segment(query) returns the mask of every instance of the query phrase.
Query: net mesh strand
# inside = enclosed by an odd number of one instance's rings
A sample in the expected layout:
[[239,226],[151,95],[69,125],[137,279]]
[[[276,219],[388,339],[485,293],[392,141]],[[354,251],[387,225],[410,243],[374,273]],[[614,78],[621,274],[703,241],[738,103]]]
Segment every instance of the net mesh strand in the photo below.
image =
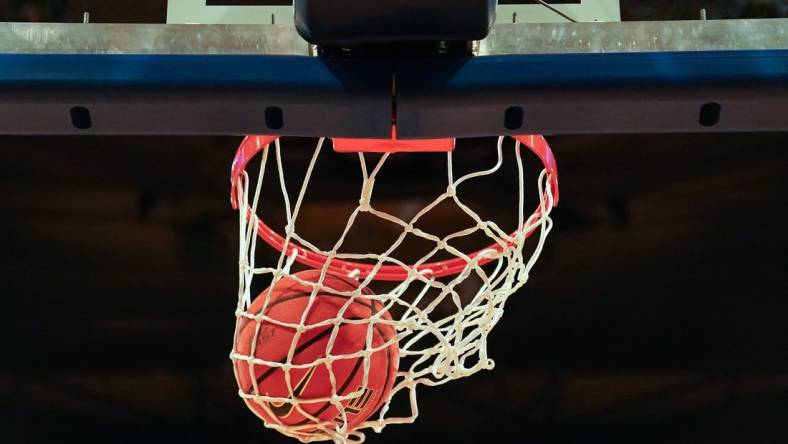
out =
[[[279,140],[273,151],[286,213],[285,245],[274,267],[259,267],[255,260],[260,219],[256,213],[271,149],[262,150],[260,172],[252,191],[248,174],[238,184],[240,227],[239,287],[234,346],[231,357],[234,363],[245,362],[252,385],[248,393],[239,389],[240,397],[265,409],[271,405],[289,404],[312,423],[300,426],[266,421],[265,426],[302,441],[364,442],[363,428],[380,432],[386,425],[413,423],[418,415],[417,390],[418,386],[437,386],[495,367],[487,352],[487,336],[502,317],[507,299],[525,284],[552,228],[553,192],[548,172],[543,170],[538,179],[540,206],[527,220],[524,209],[525,195],[525,175],[520,143],[516,142],[515,153],[518,175],[518,230],[511,236],[492,221],[483,219],[457,197],[456,190],[467,181],[496,173],[503,163],[503,137],[497,143],[497,162],[490,168],[454,178],[452,153],[447,154],[448,187],[446,191],[407,221],[375,208],[372,202],[375,181],[391,154],[384,155],[370,172],[363,154],[359,154],[363,182],[360,202],[348,219],[345,229],[330,251],[321,250],[297,233],[297,222],[324,139],[320,140],[308,166],[305,178],[293,206],[286,185]],[[375,415],[351,431],[343,403],[362,396],[370,375],[370,356],[394,344],[398,344],[401,362],[392,391]],[[257,313],[250,313],[252,281],[264,279],[272,287],[285,277],[313,290],[299,323],[286,323],[266,315],[267,300]],[[360,213],[368,213],[401,227],[402,233],[383,254],[363,254],[340,252],[348,233]],[[477,226],[441,238],[414,227],[415,223],[441,203],[451,199]],[[358,290],[342,292],[323,285],[331,261],[337,259],[375,263],[374,271],[359,281]],[[256,351],[261,326],[269,323],[295,331],[288,356],[281,363],[260,359]],[[305,399],[294,396],[293,370],[310,368],[327,366],[332,390],[331,397]],[[303,334],[311,329],[333,327],[323,357],[305,364],[294,364],[295,350]],[[343,395],[338,392],[338,382],[330,364],[336,360],[364,358],[362,388]],[[367,326],[366,346],[355,354],[331,355],[339,327],[354,323]],[[466,260],[466,267],[453,278],[438,280],[419,268],[442,250]],[[282,369],[290,397],[265,397],[258,388],[255,366]],[[321,292],[347,297],[347,302],[333,319],[306,324],[307,314]],[[316,282],[302,280],[292,271],[301,247],[328,257]],[[407,264],[392,255],[408,236],[416,236],[433,242],[435,247],[414,264]],[[407,278],[385,293],[368,293],[376,272],[384,265],[395,265],[407,271]],[[485,251],[473,258],[451,246],[450,241],[481,232],[501,248]],[[360,298],[377,302],[383,308],[368,319],[354,321],[343,317],[348,307]],[[301,404],[329,401],[340,412],[341,422],[325,421],[311,415]],[[239,326],[248,321],[256,323],[250,352],[241,354],[237,349]],[[380,324],[391,325],[397,335],[378,347],[372,347],[372,329]],[[398,396],[407,396],[411,412],[406,415],[389,415],[391,403]],[[474,274],[482,284],[474,294],[463,296],[457,287]],[[448,301],[456,309],[449,315],[436,308]],[[536,245],[526,254],[525,241],[531,235]],[[402,312],[391,321],[384,318],[384,313]],[[481,267],[482,258],[493,259],[491,266]],[[417,294],[408,300],[402,296],[409,290]],[[360,279],[360,272],[350,272],[348,278]],[[238,365],[233,365],[238,379]]]

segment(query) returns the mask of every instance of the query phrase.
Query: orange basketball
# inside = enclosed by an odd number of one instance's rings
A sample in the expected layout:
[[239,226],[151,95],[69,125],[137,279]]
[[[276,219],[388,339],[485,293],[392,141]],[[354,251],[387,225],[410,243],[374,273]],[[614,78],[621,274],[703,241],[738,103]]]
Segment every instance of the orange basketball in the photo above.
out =
[[[335,327],[331,325],[315,327],[323,321],[337,319],[341,308],[348,302],[349,297],[333,294],[325,290],[318,293],[306,317],[305,329],[294,345],[296,328],[281,326],[269,321],[256,322],[245,318],[239,323],[235,351],[240,355],[251,356],[253,343],[256,337],[255,357],[272,363],[285,363],[291,347],[295,349],[292,365],[308,365],[326,357],[329,340]],[[272,403],[245,398],[246,405],[268,424],[278,424],[300,428],[299,433],[308,434],[322,433],[318,428],[308,426],[330,422],[342,425],[342,416],[336,405],[319,399],[331,397],[334,391],[331,381],[328,367],[324,362],[303,368],[295,368],[290,371],[293,393],[300,401],[297,405],[319,422],[303,414],[290,402]],[[367,386],[363,386],[364,358],[360,357],[332,360],[331,369],[335,378],[337,395],[344,396],[360,390],[361,395],[341,403],[347,416],[349,430],[353,430],[376,413],[389,397],[394,383],[399,362],[399,346],[395,343],[368,356],[370,367]],[[248,312],[258,316],[265,305],[265,315],[277,322],[299,324],[307,308],[313,290],[286,276],[254,300]],[[235,362],[237,380],[241,391],[247,394],[292,399],[286,382],[284,369],[280,367],[255,364],[240,359]],[[336,338],[330,352],[331,356],[348,355],[367,350],[367,335],[370,323],[341,323],[337,326]],[[340,319],[357,321],[369,319],[383,309],[382,304],[367,297],[372,292],[365,289],[361,296],[355,298]],[[358,288],[358,283],[350,279],[330,274],[325,277],[322,287],[340,292],[352,292]],[[371,348],[381,348],[396,335],[391,325],[373,323]],[[318,282],[320,271],[311,270],[295,274],[299,279],[309,282]],[[391,320],[391,315],[387,312],[382,315],[385,320]],[[252,377],[256,380],[256,392]]]

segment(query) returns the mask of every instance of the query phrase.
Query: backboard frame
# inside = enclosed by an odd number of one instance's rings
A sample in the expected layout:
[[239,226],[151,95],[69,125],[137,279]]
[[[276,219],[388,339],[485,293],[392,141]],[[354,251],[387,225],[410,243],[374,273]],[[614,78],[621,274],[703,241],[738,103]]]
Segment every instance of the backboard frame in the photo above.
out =
[[[393,119],[397,119],[398,138],[410,139],[520,134],[645,133],[788,131],[788,19],[760,20],[528,24],[499,24],[481,45],[478,57],[438,57],[418,60],[377,58],[364,60],[309,56],[309,45],[299,37],[293,25],[151,25],[0,23],[0,91],[4,100],[0,112],[0,134],[282,134],[312,137],[389,138]],[[521,108],[524,117],[517,126],[508,125],[504,117],[510,108]],[[268,109],[282,116],[283,125],[272,125],[266,119]]]

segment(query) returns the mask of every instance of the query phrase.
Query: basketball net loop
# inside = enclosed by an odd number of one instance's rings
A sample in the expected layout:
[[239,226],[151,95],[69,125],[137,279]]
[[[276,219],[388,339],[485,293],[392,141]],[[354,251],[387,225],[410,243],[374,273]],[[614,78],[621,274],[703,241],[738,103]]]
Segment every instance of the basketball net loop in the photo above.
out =
[[[296,427],[280,421],[266,421],[265,426],[302,441],[364,442],[364,428],[380,432],[388,425],[413,423],[418,416],[417,388],[438,386],[496,366],[487,353],[487,336],[501,319],[507,299],[527,283],[531,271],[542,252],[553,225],[550,215],[558,200],[558,174],[553,154],[542,136],[516,136],[515,153],[518,177],[518,228],[512,233],[502,230],[494,221],[483,219],[459,198],[456,191],[466,182],[499,172],[503,163],[503,136],[497,142],[497,161],[492,167],[454,178],[453,153],[447,152],[447,190],[406,221],[373,205],[375,183],[391,154],[385,153],[370,172],[363,153],[358,153],[362,178],[360,199],[331,250],[322,250],[297,233],[298,219],[325,139],[319,141],[293,205],[286,184],[279,139],[271,136],[248,137],[241,146],[233,166],[232,205],[239,210],[239,285],[236,332],[231,360],[245,363],[250,375],[239,375],[239,365],[234,365],[237,379],[251,378],[251,389],[238,391],[242,400],[270,411],[272,407],[290,406],[311,422]],[[375,414],[351,431],[346,406],[362,398],[369,381],[371,356],[397,344],[401,362],[392,391]],[[305,311],[298,322],[284,322],[267,315],[267,299],[260,311],[250,312],[252,286],[273,288],[285,278],[312,290]],[[346,252],[342,247],[359,214],[367,214],[399,227],[402,232],[383,253]],[[262,189],[272,147],[287,221],[283,237],[266,225],[258,212],[260,197],[272,198],[276,193]],[[416,228],[417,222],[443,202],[451,202],[473,221],[472,227],[441,237]],[[285,359],[277,362],[261,359],[257,352],[258,336],[265,324],[293,330],[295,336]],[[328,370],[332,394],[317,398],[304,399],[295,394],[294,370],[312,369],[324,365]],[[537,180],[539,206],[526,218],[525,203],[525,176],[521,145],[525,145],[539,157],[544,167]],[[318,328],[332,328],[322,357],[307,363],[294,363],[295,350],[303,333]],[[332,363],[349,359],[363,359],[363,385],[340,394]],[[340,326],[365,325],[367,334],[364,349],[349,354],[331,355]],[[347,298],[347,302],[334,318],[307,324],[307,314],[322,292]],[[271,397],[258,387],[256,365],[283,371],[289,396]],[[408,237],[418,237],[434,245],[417,261],[408,265],[394,254]],[[372,301],[382,308],[367,319],[347,319],[344,312],[358,300]],[[468,254],[452,246],[458,239],[483,233],[491,245]],[[268,267],[256,265],[255,257],[258,239],[281,253],[275,265]],[[320,402],[330,403],[339,413],[334,421],[321,420],[309,413],[303,404]],[[250,322],[256,323],[250,352],[242,353],[238,351],[239,325]],[[328,275],[346,276],[359,282],[355,291],[340,291],[323,284]],[[318,281],[305,281],[292,271],[296,262],[319,271]],[[375,325],[392,327],[395,335],[376,347],[372,342]],[[407,398],[411,413],[404,415],[389,415],[392,400],[400,396]],[[251,160],[260,153],[260,169],[253,187],[247,170]],[[374,293],[374,281],[398,282],[387,293]],[[459,287],[472,277],[481,284],[471,293]],[[440,252],[452,256],[449,260],[433,261]],[[534,242],[525,250],[526,239]]]

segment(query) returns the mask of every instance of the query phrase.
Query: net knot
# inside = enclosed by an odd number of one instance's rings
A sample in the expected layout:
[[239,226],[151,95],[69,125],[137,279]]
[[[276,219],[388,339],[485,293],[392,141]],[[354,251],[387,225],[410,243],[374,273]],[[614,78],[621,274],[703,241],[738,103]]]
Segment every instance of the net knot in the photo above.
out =
[[364,180],[361,196],[359,203],[360,211],[365,212],[369,212],[371,208],[371,201],[373,190],[374,190],[375,180],[374,178],[368,178]]

